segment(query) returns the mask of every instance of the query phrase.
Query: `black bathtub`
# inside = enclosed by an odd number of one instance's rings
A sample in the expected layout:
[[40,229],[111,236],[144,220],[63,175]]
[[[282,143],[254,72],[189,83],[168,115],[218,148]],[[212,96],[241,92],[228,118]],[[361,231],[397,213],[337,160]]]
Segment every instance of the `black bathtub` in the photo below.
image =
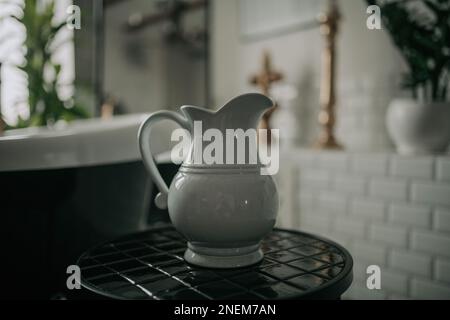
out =
[[[141,161],[137,145],[137,130],[145,115],[123,116],[107,123],[96,120],[88,120],[59,131],[39,131],[32,136],[24,134],[32,131],[16,131],[0,137],[0,199],[1,229],[0,236],[1,250],[0,267],[2,279],[1,298],[48,298],[66,292],[67,267],[75,262],[82,252],[95,244],[128,233],[145,229],[150,221],[168,220],[167,212],[154,209],[151,195],[156,193]],[[174,164],[159,163],[165,177],[169,181],[178,168]],[[97,129],[100,122],[103,128]]]

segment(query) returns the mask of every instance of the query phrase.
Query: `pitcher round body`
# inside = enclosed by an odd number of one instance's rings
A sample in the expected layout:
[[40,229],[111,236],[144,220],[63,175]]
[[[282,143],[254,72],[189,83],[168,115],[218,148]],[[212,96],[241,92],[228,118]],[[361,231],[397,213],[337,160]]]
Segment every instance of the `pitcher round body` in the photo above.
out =
[[237,267],[252,264],[261,260],[263,256],[259,248],[259,243],[265,235],[269,233],[274,226],[278,209],[278,193],[272,177],[267,175],[260,175],[259,169],[241,169],[237,168],[219,169],[195,169],[182,166],[172,182],[169,193],[168,202],[169,215],[173,224],[186,238],[189,242],[185,257],[186,261],[211,267]]

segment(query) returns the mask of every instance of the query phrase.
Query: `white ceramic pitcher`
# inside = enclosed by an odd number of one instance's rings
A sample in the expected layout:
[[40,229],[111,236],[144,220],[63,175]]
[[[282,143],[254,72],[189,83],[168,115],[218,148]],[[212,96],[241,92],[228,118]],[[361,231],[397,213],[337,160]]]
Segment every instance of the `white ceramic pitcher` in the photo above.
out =
[[[271,175],[261,175],[262,165],[257,155],[257,163],[250,163],[249,157],[251,142],[247,141],[245,151],[247,162],[238,164],[237,148],[228,149],[224,137],[223,152],[223,164],[208,164],[195,162],[197,152],[201,152],[204,143],[196,139],[194,132],[194,122],[201,123],[204,132],[208,129],[217,129],[226,137],[228,129],[256,130],[260,118],[264,112],[273,106],[273,102],[264,95],[253,93],[236,97],[215,112],[194,106],[183,106],[180,113],[169,111],[159,111],[152,114],[142,123],[138,136],[140,148],[144,163],[160,192],[154,200],[159,208],[168,208],[171,220],[176,229],[184,235],[188,241],[188,247],[184,256],[186,261],[200,266],[218,268],[229,268],[247,266],[258,262],[264,257],[259,245],[262,238],[270,232],[274,225],[279,204],[277,190]],[[149,143],[151,126],[156,122],[163,119],[171,119],[190,132],[192,139],[190,150],[169,188],[162,179],[154,160]],[[225,160],[234,159],[233,164]],[[229,150],[234,150],[232,155]]]

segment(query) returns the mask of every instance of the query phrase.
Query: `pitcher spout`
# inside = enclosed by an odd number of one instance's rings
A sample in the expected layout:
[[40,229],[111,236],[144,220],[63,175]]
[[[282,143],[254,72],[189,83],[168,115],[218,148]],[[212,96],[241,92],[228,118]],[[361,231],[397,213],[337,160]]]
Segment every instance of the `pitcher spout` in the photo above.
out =
[[273,101],[268,97],[262,94],[256,93],[248,93],[236,97],[231,100],[224,105],[219,111],[224,112],[236,113],[242,117],[247,116],[257,116],[258,118],[274,105]]
[[219,109],[215,111],[193,106],[187,105],[181,107],[181,110],[191,124],[197,121],[201,121],[204,129],[215,128],[224,132],[225,129],[242,129],[257,128],[259,120],[264,113],[274,105],[273,101],[266,96],[258,93],[249,93],[235,97]]
[[187,105],[183,105],[180,109],[184,115],[188,118],[188,120],[192,123],[195,121],[200,121],[205,122],[210,121],[210,120],[213,116],[215,113],[214,111],[207,109],[195,106]]
[[223,119],[228,125],[232,125],[233,128],[249,129],[250,128],[257,128],[259,120],[264,113],[274,105],[273,101],[268,97],[262,94],[256,93],[248,93],[236,97],[225,104],[217,113],[221,115]]

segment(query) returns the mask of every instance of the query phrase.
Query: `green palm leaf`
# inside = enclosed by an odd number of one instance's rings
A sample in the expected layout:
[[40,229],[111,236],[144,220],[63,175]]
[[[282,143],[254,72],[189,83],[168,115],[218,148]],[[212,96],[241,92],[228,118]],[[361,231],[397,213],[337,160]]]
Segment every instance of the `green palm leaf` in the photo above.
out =
[[[23,119],[19,117],[17,127],[34,126],[39,126],[48,124],[62,119],[68,121],[79,118],[86,118],[90,115],[81,107],[66,108],[66,102],[61,100],[58,95],[58,80],[61,69],[61,65],[54,65],[51,61],[53,53],[58,49],[60,44],[54,46],[54,41],[58,34],[66,25],[66,21],[56,24],[54,22],[54,14],[55,4],[54,0],[47,1],[33,0],[24,0],[22,4],[16,4],[19,14],[4,16],[0,16],[0,19],[12,19],[17,21],[25,27],[26,33],[26,38],[24,42],[25,54],[25,63],[17,68],[25,73],[28,83],[30,119]],[[44,75],[44,71],[49,68],[53,68],[55,74],[55,78],[51,80],[45,80]],[[10,5],[13,3],[9,2],[0,3],[0,6],[6,4]]]

